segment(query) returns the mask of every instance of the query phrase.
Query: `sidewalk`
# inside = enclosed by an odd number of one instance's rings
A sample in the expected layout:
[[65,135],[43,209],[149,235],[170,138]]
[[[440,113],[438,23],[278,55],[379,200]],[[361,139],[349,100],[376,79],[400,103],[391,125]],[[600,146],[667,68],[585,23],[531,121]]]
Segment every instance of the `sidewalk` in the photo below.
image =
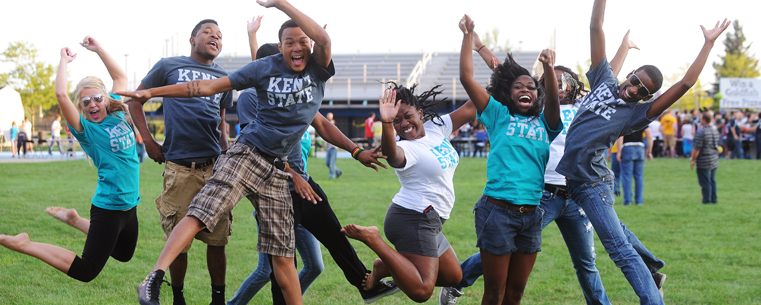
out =
[[31,152],[27,153],[26,158],[13,158],[12,153],[13,152],[7,151],[0,152],[0,163],[38,163],[42,162],[63,161],[67,161],[80,160],[85,159],[85,154],[81,151],[76,151],[73,157],[68,157],[64,154],[65,155],[60,154],[57,150],[52,152],[52,155],[47,152],[49,151],[45,150],[43,151],[39,151]]

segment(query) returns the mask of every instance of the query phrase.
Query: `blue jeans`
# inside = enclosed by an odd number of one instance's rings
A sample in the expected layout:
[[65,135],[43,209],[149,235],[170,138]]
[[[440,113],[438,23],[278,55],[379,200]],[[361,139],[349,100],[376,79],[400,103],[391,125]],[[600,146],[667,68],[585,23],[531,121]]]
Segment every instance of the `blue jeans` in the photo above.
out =
[[615,183],[614,188],[614,192],[616,196],[620,195],[621,168],[620,164],[617,159],[617,154],[619,153],[611,153],[611,168],[615,176],[614,181]]
[[734,145],[731,156],[732,159],[743,159],[744,157],[743,143],[741,139],[733,139]]
[[61,146],[61,140],[60,136],[58,137],[53,137],[49,145],[49,154],[52,154],[52,149],[53,145],[57,145],[59,153],[63,155],[63,150]]
[[[587,304],[610,304],[595,264],[596,255],[594,251],[594,245],[592,227],[583,210],[571,199],[566,199],[544,191],[540,207],[544,212],[542,224],[542,230],[554,220],[560,230],[566,244]],[[620,223],[621,228],[629,241],[645,263],[652,274],[656,272],[666,264],[654,256],[624,224]],[[461,281],[455,288],[460,290],[473,285],[478,278],[483,274],[480,253],[476,253],[460,264],[464,275]]]
[[625,146],[622,148],[621,163],[621,183],[623,190],[623,205],[630,205],[632,202],[632,178],[634,178],[635,186],[635,193],[634,195],[636,204],[643,204],[643,177],[645,157],[645,148],[642,146]]
[[[301,287],[302,295],[305,294],[309,287],[324,270],[324,266],[319,243],[315,237],[299,224],[296,228],[296,248],[302,258],[303,266],[298,275]],[[270,280],[271,266],[270,266],[267,254],[259,252],[257,267],[243,282],[231,300],[228,301],[227,305],[244,304],[248,304],[261,288],[265,286]],[[258,229],[258,219],[257,221],[257,231]]]
[[717,203],[717,189],[715,176],[718,168],[708,169],[697,168],[698,181],[701,188],[702,198],[702,203]]
[[615,201],[612,190],[613,186],[612,177],[607,177],[602,181],[586,183],[572,180],[568,181],[568,186],[573,200],[578,203],[584,209],[598,236],[612,260],[621,270],[633,289],[640,299],[640,304],[665,304],[653,279],[652,274],[644,262],[642,257],[637,253],[624,230],[613,206]]
[[338,148],[332,147],[334,148],[329,149],[326,154],[326,164],[329,169],[329,178],[332,179],[336,178],[336,176],[341,175],[342,171],[336,167],[337,149]]

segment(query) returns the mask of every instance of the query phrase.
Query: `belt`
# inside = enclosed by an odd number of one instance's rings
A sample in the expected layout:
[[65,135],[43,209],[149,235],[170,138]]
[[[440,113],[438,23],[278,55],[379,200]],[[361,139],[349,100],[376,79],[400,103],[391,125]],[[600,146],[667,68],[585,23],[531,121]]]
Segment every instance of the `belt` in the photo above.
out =
[[507,201],[497,199],[487,196],[487,202],[488,202],[498,207],[502,208],[506,208],[513,211],[518,211],[521,213],[529,213],[535,211],[537,206],[531,205],[516,205],[511,203]]
[[213,164],[215,162],[216,158],[217,157],[211,157],[207,159],[203,159],[199,162],[197,162],[187,161],[187,159],[175,160],[168,160],[174,163],[185,167],[190,168],[200,169]]
[[259,149],[255,147],[254,146],[254,151],[258,154],[265,160],[276,168],[280,170],[285,170],[286,164],[286,160],[280,157],[273,156],[265,153],[263,152]]
[[560,196],[569,200],[570,196],[566,187],[564,186],[548,184],[545,184],[545,190],[555,195],[556,196]]
[[627,142],[622,144],[624,145],[622,146],[635,146],[644,147],[645,145],[644,143],[640,142]]

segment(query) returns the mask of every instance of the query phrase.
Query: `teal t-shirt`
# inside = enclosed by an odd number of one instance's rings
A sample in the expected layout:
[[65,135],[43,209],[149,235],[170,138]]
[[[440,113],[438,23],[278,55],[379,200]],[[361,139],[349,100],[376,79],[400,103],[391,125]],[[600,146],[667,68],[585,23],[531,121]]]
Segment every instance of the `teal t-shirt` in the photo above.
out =
[[92,159],[98,170],[98,183],[95,194],[91,200],[92,204],[97,207],[109,210],[126,210],[134,207],[140,202],[139,189],[139,162],[135,146],[135,134],[125,119],[123,112],[116,112],[109,115],[100,123],[95,123],[85,120],[80,114],[80,120],[84,130],[80,133],[69,125],[69,129],[81,145],[83,149]]
[[491,148],[487,164],[487,175],[488,181],[484,190],[484,195],[498,199],[505,200],[517,205],[539,205],[544,187],[544,175],[549,156],[549,147],[551,142],[563,129],[563,124],[558,124],[558,130],[553,130],[548,127],[543,113],[538,117],[528,117],[510,113],[507,107],[491,97],[487,107],[476,117],[483,123],[487,130],[491,144]]

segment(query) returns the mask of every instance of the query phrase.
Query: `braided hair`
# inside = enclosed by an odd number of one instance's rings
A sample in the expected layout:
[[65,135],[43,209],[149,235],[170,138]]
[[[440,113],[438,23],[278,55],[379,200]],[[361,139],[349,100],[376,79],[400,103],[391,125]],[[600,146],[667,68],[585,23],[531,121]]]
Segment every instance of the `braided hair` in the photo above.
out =
[[[578,75],[569,68],[561,65],[557,65],[553,68],[556,70],[563,71],[563,72],[560,76],[564,85],[563,89],[565,92],[564,98],[560,102],[560,104],[573,104],[577,101],[584,95],[589,92],[585,87],[584,83],[580,81]],[[571,88],[570,90],[566,89],[569,85]]]
[[532,77],[528,70],[517,64],[509,52],[503,63],[496,66],[493,71],[486,89],[494,99],[507,107],[511,114],[518,114],[519,112],[516,106],[516,102],[511,99],[511,89],[513,84],[518,77],[524,75],[528,76],[532,78],[537,88],[537,94],[536,103],[530,107],[527,113],[521,114],[533,117],[538,117],[541,113],[544,107],[544,89],[536,78]]
[[435,124],[439,126],[443,126],[444,122],[439,115],[437,109],[441,103],[447,100],[447,98],[437,100],[436,96],[442,93],[442,90],[438,90],[442,85],[437,85],[428,91],[424,91],[419,95],[415,95],[414,91],[418,84],[415,84],[409,88],[399,85],[392,81],[386,83],[389,84],[389,89],[396,90],[396,99],[402,103],[413,107],[417,110],[422,110],[423,114],[421,118],[423,122],[430,120]]

